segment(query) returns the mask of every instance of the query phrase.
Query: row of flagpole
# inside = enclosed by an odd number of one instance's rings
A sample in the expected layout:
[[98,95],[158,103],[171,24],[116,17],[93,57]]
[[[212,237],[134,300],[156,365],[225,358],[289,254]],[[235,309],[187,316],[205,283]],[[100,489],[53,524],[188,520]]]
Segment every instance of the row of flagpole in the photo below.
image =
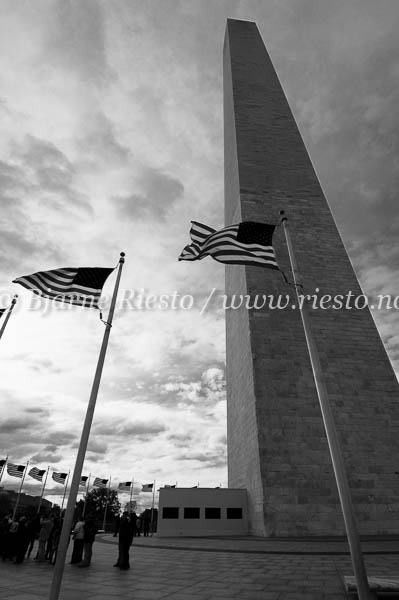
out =
[[[324,424],[340,500],[360,600],[370,600],[370,593],[349,486],[340,449],[323,373],[306,306],[300,299],[299,288],[303,288],[290,236],[287,218],[281,210],[281,224],[284,230],[300,312],[305,334],[314,380]],[[192,243],[185,247],[178,260],[199,260],[207,256],[226,264],[256,265],[274,269],[279,269],[271,242],[275,226],[261,223],[247,222],[229,226],[219,231],[193,221],[190,234]],[[75,504],[101,377],[115,306],[125,253],[121,253],[117,277],[103,339],[78,451],[63,525],[50,593],[49,600],[58,600]],[[37,289],[38,274],[42,276],[40,289],[49,290],[48,285],[54,275],[54,271],[27,276],[15,281],[37,293],[44,293]],[[80,304],[86,306],[84,296],[77,298],[69,294],[67,302]],[[15,298],[0,332],[1,337],[15,302]],[[70,276],[73,282],[72,270],[64,270],[65,277]],[[253,251],[255,244],[259,250]],[[57,299],[54,293],[49,296]]]

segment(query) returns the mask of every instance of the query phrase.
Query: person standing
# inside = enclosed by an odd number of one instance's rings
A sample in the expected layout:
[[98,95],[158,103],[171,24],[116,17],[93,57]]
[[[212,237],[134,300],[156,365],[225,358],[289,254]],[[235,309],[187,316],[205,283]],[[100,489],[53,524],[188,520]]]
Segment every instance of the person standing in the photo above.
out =
[[46,546],[48,540],[53,526],[53,521],[52,514],[51,512],[46,516],[40,519],[40,524],[41,526],[38,539],[39,541],[38,553],[37,558],[38,562],[42,562],[45,560]]
[[91,564],[92,552],[92,548],[97,530],[93,515],[90,514],[85,517],[84,526],[84,537],[83,539],[84,543],[83,554],[83,558],[82,562],[77,566],[82,567],[89,567]]
[[74,541],[72,555],[70,563],[73,564],[77,564],[82,561],[84,544],[84,522],[82,518],[79,518],[75,525],[73,530],[72,535]]
[[118,567],[122,570],[126,570],[130,569],[129,554],[129,549],[132,544],[134,535],[134,524],[132,519],[128,512],[125,511],[122,516],[120,520],[119,528],[118,549],[118,559],[114,566],[114,567]]

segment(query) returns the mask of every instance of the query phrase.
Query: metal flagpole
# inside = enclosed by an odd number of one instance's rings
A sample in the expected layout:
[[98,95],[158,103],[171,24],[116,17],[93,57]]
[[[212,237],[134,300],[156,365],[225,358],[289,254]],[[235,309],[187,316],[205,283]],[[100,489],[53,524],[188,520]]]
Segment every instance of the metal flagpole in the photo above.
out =
[[4,463],[1,470],[0,475],[0,482],[1,482],[4,472],[5,471],[8,458],[8,455],[7,455]]
[[338,438],[319,357],[307,310],[299,295],[298,287],[302,287],[302,279],[299,273],[288,227],[288,220],[283,210],[280,211],[281,221],[285,234],[298,301],[313,373],[328,443],[345,525],[357,587],[358,595],[360,600],[371,600],[371,596],[361,549],[359,536],[348,482],[345,472],[343,459],[339,445]]
[[150,526],[151,534],[151,538],[153,535],[153,518],[154,508],[155,490],[155,481],[154,479],[153,486],[153,495],[152,502],[151,515]]
[[85,498],[84,503],[82,514],[82,517],[84,517],[85,513],[86,506],[87,502],[88,492],[89,492],[89,488],[91,473],[89,473],[88,481],[87,482]]
[[69,480],[70,472],[70,471],[69,469],[68,474],[65,483],[65,485],[63,497],[61,508],[61,514],[63,509],[66,493]]
[[14,296],[9,307],[7,314],[4,320],[4,322],[0,330],[0,340],[2,336],[7,324],[9,319],[11,315],[11,313],[17,301],[18,295],[14,295]]
[[108,486],[108,491],[107,495],[105,508],[103,522],[103,529],[105,532],[105,526],[106,522],[107,510],[109,501],[111,482],[111,477],[110,475]]
[[39,501],[37,512],[38,515],[40,512],[41,505],[44,492],[50,467],[49,465],[46,474],[44,483],[42,487],[41,495]]
[[74,470],[72,480],[64,521],[61,533],[57,555],[49,596],[49,600],[58,600],[65,563],[66,555],[74,513],[75,505],[87,446],[94,413],[99,386],[106,353],[107,346],[112,324],[113,317],[121,275],[125,253],[121,252],[120,256],[118,272],[107,321],[92,388],[82,432]]
[[133,512],[132,509],[132,501],[133,493],[134,479],[134,475],[132,478],[130,494],[129,512],[131,514]]
[[19,503],[21,493],[23,484],[25,479],[26,474],[29,463],[29,461],[28,460],[22,477],[19,491],[14,509],[12,517],[12,520],[14,520],[16,515],[17,510]]

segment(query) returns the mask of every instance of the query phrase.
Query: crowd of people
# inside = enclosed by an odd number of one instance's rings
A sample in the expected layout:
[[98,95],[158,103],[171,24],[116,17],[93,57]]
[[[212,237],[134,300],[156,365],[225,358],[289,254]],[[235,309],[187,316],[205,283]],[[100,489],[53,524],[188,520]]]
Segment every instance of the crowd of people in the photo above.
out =
[[24,514],[14,516],[10,514],[4,516],[0,523],[0,554],[3,561],[10,560],[17,564],[21,564],[25,558],[31,556],[36,540],[38,540],[38,545],[34,559],[40,562],[49,561],[50,564],[55,564],[56,557],[63,521],[59,511],[51,511],[46,514],[31,516]]
[[[63,522],[63,515],[59,509],[50,511],[45,514],[32,516],[27,514],[20,514],[16,516],[9,514],[5,515],[0,521],[0,555],[3,561],[9,560],[17,564],[23,563],[24,559],[31,557],[33,551],[35,561],[39,563],[47,561],[51,566],[55,563]],[[118,536],[118,559],[114,566],[123,570],[130,569],[129,556],[129,550],[135,536],[149,535],[151,520],[151,511],[147,510],[141,516],[126,511],[115,519],[114,537]],[[71,537],[73,545],[70,563],[79,567],[89,567],[92,559],[92,549],[98,529],[93,514],[89,513],[85,515],[77,515],[71,531]],[[34,551],[36,539],[38,544]]]

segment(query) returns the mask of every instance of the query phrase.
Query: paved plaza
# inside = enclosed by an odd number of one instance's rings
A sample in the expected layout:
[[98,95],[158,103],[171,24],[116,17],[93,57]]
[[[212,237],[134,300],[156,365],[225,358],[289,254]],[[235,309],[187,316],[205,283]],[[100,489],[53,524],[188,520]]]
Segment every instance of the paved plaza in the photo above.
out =
[[[122,571],[112,566],[117,558],[117,539],[110,534],[97,536],[94,546],[92,566],[84,569],[69,564],[70,547],[59,600],[108,600],[116,598],[135,600],[204,600],[238,598],[242,600],[339,600],[347,598],[342,581],[343,576],[352,574],[350,558],[345,542],[322,540],[266,540],[262,538],[156,538],[135,538],[131,553],[131,571]],[[8,562],[0,562],[0,600],[47,600],[53,569],[48,563],[39,564],[32,559],[26,559],[22,565],[16,565]],[[399,575],[399,541],[391,540],[362,542],[368,575]]]

